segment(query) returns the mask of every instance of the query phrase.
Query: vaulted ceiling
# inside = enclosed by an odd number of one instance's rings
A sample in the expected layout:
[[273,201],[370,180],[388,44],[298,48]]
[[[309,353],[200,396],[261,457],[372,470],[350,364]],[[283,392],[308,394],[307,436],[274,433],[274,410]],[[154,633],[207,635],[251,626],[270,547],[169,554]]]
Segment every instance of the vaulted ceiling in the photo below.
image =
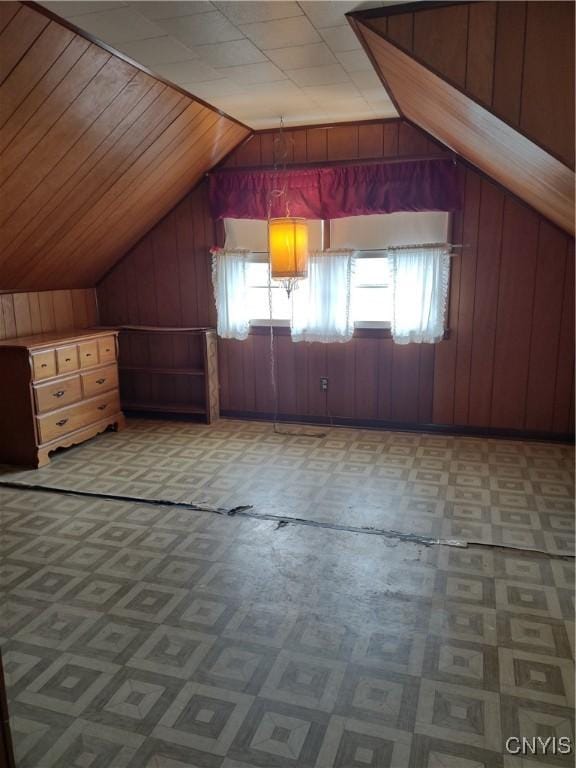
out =
[[108,269],[194,186],[201,176],[251,133],[247,127],[151,75],[29,5],[13,2],[0,2],[0,289],[45,289],[93,286]]
[[436,3],[358,12],[350,15],[351,22],[402,116],[419,126],[514,193],[569,233],[574,234],[574,4],[561,2],[467,2],[461,3]]
[[[91,287],[214,166],[251,134],[251,129],[35,4],[0,1],[0,290]],[[381,81],[376,88],[394,98],[400,113],[508,188],[566,231],[573,232],[573,90],[571,3],[468,2],[408,5],[355,12],[351,23]],[[253,14],[288,13],[282,24],[294,19],[313,21],[325,42],[342,34],[341,12],[357,4],[347,1],[322,3],[286,3],[217,3],[219,14],[243,13],[241,26],[266,25],[275,19],[257,20]],[[126,11],[144,13],[153,25],[168,5],[184,14],[199,6],[206,25],[208,1],[197,2],[121,4]],[[302,64],[312,52],[283,47],[269,49],[288,73],[292,56]],[[94,19],[109,11],[109,3],[67,3],[63,4],[79,17],[89,6]],[[337,57],[342,67],[353,67],[365,53],[352,48]],[[230,41],[212,43],[200,40],[198,46],[226,58]],[[129,41],[159,53],[166,44],[154,37]],[[334,92],[340,103],[346,102],[346,85],[336,82]],[[308,123],[315,123],[315,106],[311,104]],[[312,69],[325,66],[313,57]],[[300,42],[298,49],[318,45]]]

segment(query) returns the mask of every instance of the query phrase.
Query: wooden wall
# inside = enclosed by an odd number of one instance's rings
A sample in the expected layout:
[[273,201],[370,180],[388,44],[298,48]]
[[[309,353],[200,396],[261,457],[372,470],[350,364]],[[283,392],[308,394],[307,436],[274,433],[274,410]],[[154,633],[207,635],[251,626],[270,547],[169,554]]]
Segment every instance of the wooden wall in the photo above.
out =
[[192,188],[202,175],[250,133],[249,129],[140,69],[33,7],[4,1],[0,5],[0,158],[2,173],[0,184],[0,290],[92,287],[108,269]]
[[[280,414],[388,422],[407,425],[428,424],[565,434],[573,431],[572,403],[574,271],[573,240],[501,188],[467,166],[460,165],[464,209],[454,217],[453,241],[466,246],[453,260],[450,301],[450,338],[436,345],[397,345],[383,335],[363,335],[344,345],[294,344],[287,335],[276,335]],[[203,183],[154,228],[97,287],[103,323],[215,324],[208,247],[215,242],[214,224],[208,217],[206,187]],[[290,162],[439,154],[442,150],[416,128],[397,120],[369,124],[295,130],[287,133],[293,140]],[[219,340],[221,406],[224,411],[268,414],[274,411],[269,368],[269,336],[253,333],[245,342]],[[261,132],[236,151],[227,164],[238,167],[270,163],[272,134]],[[320,392],[319,376],[329,376],[329,393]]]
[[[527,137],[517,128],[506,123],[483,106],[472,100],[467,92],[455,87],[411,55],[405,52],[369,26],[370,22],[359,19],[353,22],[359,38],[370,53],[375,67],[385,83],[402,116],[451,148],[459,155],[510,190],[549,219],[573,236],[575,232],[574,211],[574,172],[561,161]],[[462,15],[467,7],[460,5],[437,9],[442,12]],[[573,141],[574,131],[573,119],[567,117],[562,129]],[[433,10],[413,13],[415,29],[419,29],[420,15],[428,17]],[[431,38],[436,39],[434,23],[431,19]],[[564,95],[560,87],[553,91],[563,100]],[[442,37],[447,28],[441,27]]]
[[[520,2],[504,0],[499,2],[478,2],[450,4],[445,7],[426,7],[405,13],[399,8],[379,19],[370,12],[364,16],[368,24],[432,70],[466,93],[568,165],[574,168],[574,2],[542,1]],[[378,11],[383,14],[391,12],[389,8]]]
[[0,293],[0,339],[5,339],[73,328],[87,328],[97,324],[97,312],[96,293],[94,289],[53,290],[52,291],[32,292]]

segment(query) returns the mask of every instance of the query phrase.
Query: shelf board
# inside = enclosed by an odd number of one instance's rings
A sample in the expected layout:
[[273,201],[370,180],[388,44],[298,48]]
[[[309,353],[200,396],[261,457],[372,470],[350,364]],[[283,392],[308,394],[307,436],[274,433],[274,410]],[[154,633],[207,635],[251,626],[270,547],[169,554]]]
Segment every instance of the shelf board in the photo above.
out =
[[156,374],[170,374],[177,375],[200,376],[205,376],[205,370],[198,368],[159,368],[143,366],[121,365],[119,367],[120,372],[134,372]]
[[171,413],[185,413],[205,415],[207,410],[203,407],[197,406],[191,404],[173,403],[141,402],[129,401],[121,404],[123,410],[144,411],[149,411]]

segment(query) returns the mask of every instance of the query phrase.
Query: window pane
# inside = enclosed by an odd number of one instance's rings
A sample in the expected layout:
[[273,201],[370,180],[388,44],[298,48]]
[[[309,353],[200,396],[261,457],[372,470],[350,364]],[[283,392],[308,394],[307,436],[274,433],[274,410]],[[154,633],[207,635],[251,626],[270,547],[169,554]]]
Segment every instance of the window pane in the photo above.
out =
[[352,290],[351,305],[351,314],[353,321],[360,321],[383,322],[390,321],[391,317],[390,294],[390,288],[362,287],[357,287]]
[[381,257],[375,258],[365,257],[355,259],[352,283],[351,300],[351,316],[354,321],[387,322],[391,319],[388,259]]
[[389,277],[388,262],[385,257],[369,258],[364,258],[360,257],[355,259],[353,277],[353,285],[362,285],[364,284],[375,285],[389,284]]
[[[250,318],[256,320],[265,320],[270,318],[269,294],[268,285],[268,264],[250,262],[247,267],[248,298],[250,310]],[[277,320],[291,318],[291,303],[284,288],[275,281],[272,281],[272,319]]]

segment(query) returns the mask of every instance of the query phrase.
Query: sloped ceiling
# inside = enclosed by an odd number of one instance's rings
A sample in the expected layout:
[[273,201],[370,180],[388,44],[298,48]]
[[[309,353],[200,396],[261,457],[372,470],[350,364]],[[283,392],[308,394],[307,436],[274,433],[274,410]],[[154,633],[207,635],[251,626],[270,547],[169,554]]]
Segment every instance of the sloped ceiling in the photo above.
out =
[[95,285],[108,269],[192,188],[202,175],[251,133],[247,127],[151,75],[27,4],[0,2],[0,290],[87,287]]
[[507,188],[566,231],[574,235],[574,174],[572,170],[574,141],[573,4],[560,2],[532,3],[436,3],[356,13],[348,17],[402,115],[435,137]]

